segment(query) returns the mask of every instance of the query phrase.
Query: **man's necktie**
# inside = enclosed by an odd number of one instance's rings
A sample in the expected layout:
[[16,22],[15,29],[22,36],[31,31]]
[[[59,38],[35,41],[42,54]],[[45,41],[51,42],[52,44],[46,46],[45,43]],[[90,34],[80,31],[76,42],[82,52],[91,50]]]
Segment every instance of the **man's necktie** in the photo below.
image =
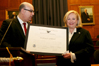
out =
[[26,27],[26,23],[23,23],[24,27],[25,34],[26,36],[26,31],[27,31]]

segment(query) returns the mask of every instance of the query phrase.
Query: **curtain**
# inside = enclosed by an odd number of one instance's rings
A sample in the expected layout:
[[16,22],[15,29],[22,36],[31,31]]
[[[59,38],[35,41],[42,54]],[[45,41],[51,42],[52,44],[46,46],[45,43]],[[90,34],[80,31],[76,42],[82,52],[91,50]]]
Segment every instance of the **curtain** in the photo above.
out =
[[63,18],[65,14],[68,10],[66,9],[68,9],[67,6],[67,0],[33,0],[33,4],[35,12],[35,16],[34,14],[33,18],[32,22],[33,20],[33,24],[40,24],[45,25],[58,26],[64,26]]

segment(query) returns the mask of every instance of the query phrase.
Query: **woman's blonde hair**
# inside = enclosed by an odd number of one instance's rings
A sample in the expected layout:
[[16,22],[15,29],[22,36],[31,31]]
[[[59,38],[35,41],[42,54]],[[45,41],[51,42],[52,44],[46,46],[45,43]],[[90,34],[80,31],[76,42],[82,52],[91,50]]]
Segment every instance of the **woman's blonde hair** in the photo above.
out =
[[82,23],[81,18],[77,11],[73,10],[71,10],[67,12],[64,17],[63,20],[65,24],[65,27],[69,27],[67,25],[67,19],[69,15],[69,14],[74,13],[77,17],[78,22],[76,27],[79,28],[77,27],[82,27]]

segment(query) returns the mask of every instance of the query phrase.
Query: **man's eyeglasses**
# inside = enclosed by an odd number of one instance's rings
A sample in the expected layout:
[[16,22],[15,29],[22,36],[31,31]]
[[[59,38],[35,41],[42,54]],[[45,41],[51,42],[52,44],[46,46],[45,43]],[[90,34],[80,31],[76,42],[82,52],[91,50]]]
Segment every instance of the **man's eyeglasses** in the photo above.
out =
[[25,9],[23,9],[32,13],[33,12],[34,14],[34,11],[33,10]]

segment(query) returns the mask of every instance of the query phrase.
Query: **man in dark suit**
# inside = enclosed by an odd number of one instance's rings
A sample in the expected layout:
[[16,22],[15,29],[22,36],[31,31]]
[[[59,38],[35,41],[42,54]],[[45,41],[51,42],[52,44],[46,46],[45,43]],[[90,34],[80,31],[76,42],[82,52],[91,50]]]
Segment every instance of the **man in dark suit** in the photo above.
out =
[[[19,13],[17,17],[18,18],[4,20],[1,27],[0,31],[0,35],[3,37],[5,32],[6,32],[7,29],[10,23],[11,23],[11,24],[3,40],[1,40],[1,47],[24,47],[25,39],[25,37],[26,33],[25,35],[26,29],[27,28],[29,23],[28,22],[29,20],[30,22],[34,14],[34,9],[33,5],[27,2],[24,2],[20,4],[19,9]],[[25,29],[24,28],[23,22],[24,23],[26,24]]]
[[82,21],[82,23],[89,23],[90,21],[89,14],[87,13],[87,9],[84,9],[84,11],[81,15]]
[[11,18],[14,19],[12,18],[17,18],[16,12],[12,12],[12,14]]
[[[5,34],[5,37],[3,38],[5,39],[2,38],[1,43],[1,47],[24,47],[26,32],[26,28],[27,28],[29,23],[27,22],[30,22],[34,14],[34,9],[33,5],[27,2],[24,2],[20,4],[19,9],[19,13],[17,17],[17,18],[10,19],[4,20],[1,27],[0,32],[1,37],[2,37],[4,36],[4,34]],[[33,55],[21,53],[20,52],[20,56],[24,59],[21,64],[24,66],[28,65],[31,66],[35,66],[35,56]],[[7,32],[6,33],[6,34],[4,33]]]

